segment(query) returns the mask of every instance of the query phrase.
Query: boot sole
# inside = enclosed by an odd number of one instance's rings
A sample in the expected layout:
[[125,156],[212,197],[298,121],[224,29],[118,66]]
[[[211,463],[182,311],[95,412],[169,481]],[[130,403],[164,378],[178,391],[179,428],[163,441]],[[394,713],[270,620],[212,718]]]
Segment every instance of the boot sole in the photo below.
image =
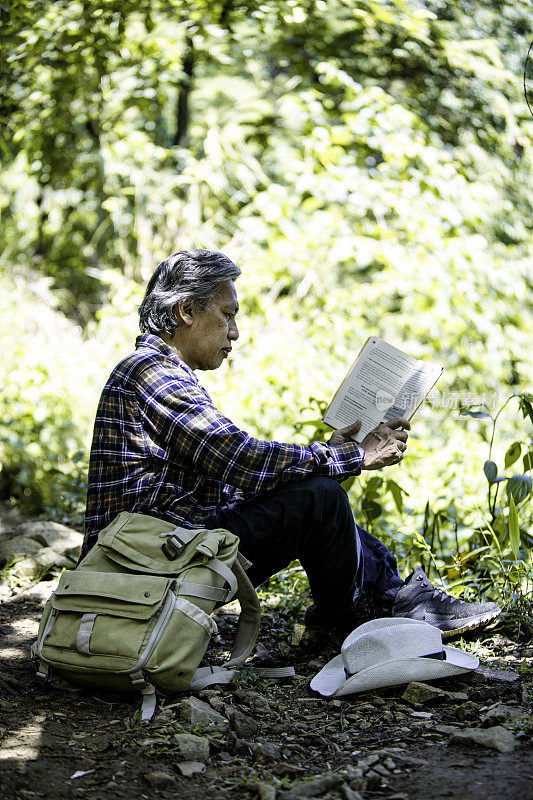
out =
[[484,626],[500,615],[501,609],[492,611],[481,614],[474,618],[467,618],[456,620],[451,620],[440,623],[431,623],[441,630],[443,640],[448,639],[452,637]]

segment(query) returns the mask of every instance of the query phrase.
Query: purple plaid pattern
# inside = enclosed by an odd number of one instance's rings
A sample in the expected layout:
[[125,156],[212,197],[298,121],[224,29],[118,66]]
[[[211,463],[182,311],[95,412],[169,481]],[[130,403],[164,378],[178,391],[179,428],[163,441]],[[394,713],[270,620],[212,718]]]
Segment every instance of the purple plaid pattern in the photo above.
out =
[[361,471],[363,452],[354,442],[332,447],[316,441],[307,446],[257,440],[238,428],[218,411],[190,368],[157,336],[145,334],[136,339],[136,351],[121,361],[113,371],[102,393],[96,416],[90,459],[85,523],[86,549],[94,544],[98,534],[121,510],[149,514],[185,527],[201,527],[218,504],[269,490],[282,481],[298,481],[312,474],[327,475],[341,481]]

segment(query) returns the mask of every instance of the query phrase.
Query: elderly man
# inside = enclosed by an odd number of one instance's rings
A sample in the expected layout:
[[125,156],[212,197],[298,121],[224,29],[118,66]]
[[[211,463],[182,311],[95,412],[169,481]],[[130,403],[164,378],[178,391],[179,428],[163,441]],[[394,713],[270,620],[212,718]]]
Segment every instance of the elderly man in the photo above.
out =
[[407,445],[409,422],[400,418],[379,426],[358,445],[351,439],[361,423],[334,432],[328,442],[313,442],[307,446],[259,440],[241,430],[216,408],[194,372],[219,368],[239,337],[236,319],[239,307],[234,283],[241,271],[227,256],[204,250],[178,251],[156,267],[139,310],[142,335],[137,338],[135,351],[115,367],[104,389],[98,407],[90,459],[84,553],[95,544],[98,534],[121,510],[151,515],[187,528],[225,528],[239,536],[241,553],[253,563],[248,575],[256,586],[298,558],[308,577],[314,603],[306,613],[306,624],[346,634],[368,618],[387,615],[424,619],[440,628],[445,637],[485,624],[500,612],[494,603],[470,604],[454,598],[435,588],[419,566],[404,583],[398,573],[395,559],[385,546],[355,523],[347,496],[339,482],[364,470],[380,469],[402,461]]

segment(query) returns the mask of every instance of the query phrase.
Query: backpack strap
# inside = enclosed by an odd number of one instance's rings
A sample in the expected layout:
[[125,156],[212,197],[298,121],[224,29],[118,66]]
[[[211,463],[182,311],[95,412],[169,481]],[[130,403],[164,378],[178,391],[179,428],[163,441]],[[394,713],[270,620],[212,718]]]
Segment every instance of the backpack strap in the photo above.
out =
[[235,640],[229,661],[224,666],[229,667],[240,667],[252,652],[259,632],[261,611],[258,596],[240,562],[237,558],[233,565],[232,569],[237,582],[237,590],[236,595],[241,607],[237,630],[235,636]]
[[[238,625],[230,658],[224,666],[209,666],[198,668],[189,686],[189,691],[198,691],[211,685],[230,683],[253,650],[259,630],[261,613],[259,600],[257,594],[244,569],[240,557],[234,562],[232,570],[237,583],[236,595],[241,607]],[[279,667],[277,668],[253,668],[254,674],[265,677],[291,677],[295,675],[294,667]],[[243,561],[247,567],[249,562]]]

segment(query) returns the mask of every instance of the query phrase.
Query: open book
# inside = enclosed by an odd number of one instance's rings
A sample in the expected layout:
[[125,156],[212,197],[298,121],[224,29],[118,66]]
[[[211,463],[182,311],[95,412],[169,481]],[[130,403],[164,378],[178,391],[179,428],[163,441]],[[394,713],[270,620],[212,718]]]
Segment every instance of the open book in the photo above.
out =
[[371,336],[366,342],[332,400],[323,418],[325,423],[335,429],[346,427],[361,418],[363,424],[354,439],[358,443],[381,422],[386,422],[396,417],[411,418],[444,371],[444,367],[412,357],[377,337]]

